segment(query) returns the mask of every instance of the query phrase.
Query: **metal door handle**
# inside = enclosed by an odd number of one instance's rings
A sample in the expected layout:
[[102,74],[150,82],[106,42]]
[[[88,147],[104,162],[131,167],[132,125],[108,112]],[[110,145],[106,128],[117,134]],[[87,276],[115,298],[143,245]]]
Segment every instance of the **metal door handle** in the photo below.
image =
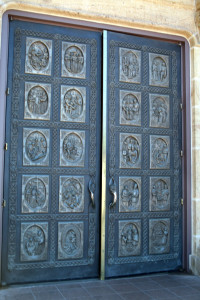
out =
[[113,195],[113,202],[110,203],[110,208],[114,207],[116,205],[117,201],[117,191],[116,184],[114,180],[114,178],[111,178],[109,183],[110,191]]
[[94,195],[96,187],[94,180],[91,178],[89,182],[89,186],[88,186],[90,194],[91,202],[93,207],[95,207],[95,200]]

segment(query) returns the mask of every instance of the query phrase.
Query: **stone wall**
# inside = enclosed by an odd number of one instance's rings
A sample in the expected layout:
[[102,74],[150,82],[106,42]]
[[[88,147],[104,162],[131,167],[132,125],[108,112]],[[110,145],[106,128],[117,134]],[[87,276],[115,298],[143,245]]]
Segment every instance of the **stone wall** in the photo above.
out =
[[[196,274],[200,274],[200,46],[199,42],[200,12],[200,0],[176,0],[172,1],[168,0],[73,0],[22,0],[18,1],[6,0],[0,0],[0,15],[1,21],[3,13],[9,10],[19,10],[25,12],[30,12],[59,17],[64,17],[95,22],[105,24],[115,25],[130,28],[140,29],[157,32],[173,34],[185,37],[189,41],[191,48],[191,85],[192,141],[192,181],[193,185],[192,192],[192,252],[190,259],[192,271]],[[2,200],[2,188],[3,168],[0,169],[0,196]],[[3,144],[3,132],[0,132],[1,145]],[[1,147],[0,154],[0,158],[3,158],[3,152]]]

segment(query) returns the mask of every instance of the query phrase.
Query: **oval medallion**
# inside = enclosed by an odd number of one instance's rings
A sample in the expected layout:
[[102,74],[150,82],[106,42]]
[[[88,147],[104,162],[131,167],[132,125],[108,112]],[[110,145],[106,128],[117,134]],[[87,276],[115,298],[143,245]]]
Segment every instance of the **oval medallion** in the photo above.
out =
[[48,97],[47,93],[44,88],[43,88],[40,86],[33,86],[28,93],[27,101],[28,105],[28,108],[31,113],[37,115],[42,115],[46,113],[48,108]]
[[64,110],[66,114],[67,114],[69,118],[74,119],[78,118],[82,113],[83,109],[83,100],[82,96],[79,91],[78,91],[74,89],[70,89],[72,90],[68,90],[64,97],[64,101],[63,106],[64,104]]
[[45,248],[45,236],[44,232],[41,227],[37,226],[38,225],[33,225],[26,230],[23,237],[23,245],[25,253],[29,256],[37,256],[41,255]]
[[47,142],[45,137],[42,133],[38,131],[33,131],[35,132],[30,133],[26,140],[26,146],[25,144],[26,153],[29,159],[34,162],[44,158],[46,156],[47,152]]
[[134,118],[138,116],[140,108],[140,105],[138,100],[135,95],[131,94],[127,94],[123,99],[122,104],[122,108],[123,114],[126,120],[134,120]]
[[48,66],[49,60],[49,52],[47,46],[43,43],[39,41],[35,41],[37,42],[33,42],[30,47],[28,53],[29,62],[32,67],[37,71],[40,71],[44,69]]
[[137,140],[137,139],[132,136],[129,136],[124,140],[122,148],[122,153],[124,161],[129,165],[132,166],[137,162],[139,158],[140,150],[139,144]]
[[70,178],[63,183],[62,188],[62,203],[68,208],[73,209],[79,206],[81,202],[82,198],[82,189],[81,185],[79,181],[73,178]]
[[44,183],[41,179],[37,178],[33,178],[29,180],[26,185],[25,188],[24,194],[25,200],[27,204],[31,209],[35,209],[43,207],[44,203],[45,205],[46,195],[46,188]]
[[71,46],[67,48],[64,55],[64,61],[66,69],[71,73],[76,74],[80,73],[82,71],[84,64],[84,57],[82,52],[81,49],[75,46]]
[[63,153],[67,161],[68,160],[70,162],[74,162],[78,161],[81,157],[83,152],[83,144],[81,139],[78,135],[74,133],[70,133],[64,138],[63,143]]

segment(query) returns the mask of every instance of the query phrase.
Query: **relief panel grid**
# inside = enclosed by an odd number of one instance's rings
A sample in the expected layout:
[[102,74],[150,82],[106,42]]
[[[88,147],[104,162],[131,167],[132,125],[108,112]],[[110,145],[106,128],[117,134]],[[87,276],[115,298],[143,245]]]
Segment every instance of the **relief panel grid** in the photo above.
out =
[[120,133],[120,154],[119,152],[120,160],[120,168],[141,168],[141,151],[142,147],[141,142],[141,135],[135,134]]
[[169,128],[170,112],[169,101],[169,97],[168,95],[150,94],[149,97],[149,105],[150,127],[163,128]]
[[141,94],[140,92],[132,91],[133,90],[128,91],[124,90],[120,90],[120,124],[123,125],[130,125],[141,126]]
[[60,166],[71,166],[84,167],[85,161],[85,131],[80,131],[64,130],[60,130]]
[[48,120],[50,120],[51,106],[51,86],[50,84],[46,84],[33,82],[25,82],[25,93],[24,114],[24,119]]
[[84,210],[84,177],[82,176],[60,176],[59,183],[59,212],[66,213],[64,212],[72,213],[83,212]]
[[119,80],[123,82],[138,83],[142,82],[141,81],[141,52],[136,50],[124,48],[119,48],[119,52],[120,62],[119,60],[120,67]]
[[22,175],[22,213],[47,213],[49,209],[49,176],[41,175]]
[[61,86],[61,102],[60,115],[60,119],[61,121],[74,122],[79,122],[83,123],[85,122],[86,114],[86,88],[84,87],[70,86]]
[[49,164],[49,154],[50,134],[50,130],[48,129],[34,128],[23,128],[23,165],[26,166],[38,166],[36,165],[44,166],[48,166]]
[[21,261],[29,261],[27,262],[45,260],[47,259],[48,239],[48,223],[46,222],[29,222],[24,223],[21,223]]
[[42,75],[51,75],[52,63],[52,41],[50,40],[34,38],[27,37],[26,40],[26,48],[25,69],[25,73],[35,74]]
[[84,226],[83,222],[59,222],[58,225],[58,259],[73,259],[82,258],[83,256],[83,246]]
[[67,42],[62,42],[62,76],[64,77],[68,77],[85,79],[86,77],[86,45],[84,44],[71,43]]
[[139,177],[119,177],[119,212],[133,212],[140,211],[141,209],[141,178]]

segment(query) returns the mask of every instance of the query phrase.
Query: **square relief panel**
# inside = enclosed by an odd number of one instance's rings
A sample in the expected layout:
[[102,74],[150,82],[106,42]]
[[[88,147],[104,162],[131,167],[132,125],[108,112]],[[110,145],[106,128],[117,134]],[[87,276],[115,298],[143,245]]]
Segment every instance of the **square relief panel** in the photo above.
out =
[[128,91],[120,90],[120,124],[129,125],[141,126],[141,93],[132,91]]
[[51,75],[52,61],[52,41],[50,40],[41,39],[37,38],[33,38],[27,37],[26,40],[26,48],[25,69],[25,73],[35,74],[42,75]]
[[169,211],[170,209],[170,178],[168,177],[150,177],[150,205],[149,207],[150,211]]
[[26,166],[48,166],[49,164],[49,151],[50,135],[50,131],[49,129],[29,128],[24,128],[23,131],[23,165]]
[[170,137],[168,136],[150,136],[150,168],[153,169],[169,169],[170,165]]
[[119,241],[118,256],[133,256],[140,255],[141,253],[141,221],[139,220],[127,220],[125,221],[119,221]]
[[120,133],[120,168],[141,168],[141,135],[134,134],[130,133]]
[[128,212],[141,211],[141,178],[139,177],[119,177],[119,212]]
[[48,223],[46,222],[30,222],[28,223],[21,223],[21,261],[37,261],[46,260],[47,258],[48,233]]
[[84,177],[78,176],[70,177],[72,176],[60,176],[59,187],[59,212],[64,212],[62,213],[68,212],[73,213],[79,212],[83,212],[84,210]]
[[65,77],[80,78],[85,79],[86,77],[86,45],[84,44],[71,43],[67,42],[62,42],[62,76]]
[[119,48],[119,74],[120,72],[119,79],[120,81],[134,83],[140,83],[141,81],[141,52],[136,50],[124,48]]
[[168,87],[169,87],[169,56],[151,53],[149,53],[149,84],[153,86]]
[[58,259],[75,259],[82,258],[83,256],[83,232],[84,226],[83,222],[59,222],[58,225]]
[[22,213],[43,213],[48,212],[49,198],[49,176],[41,175],[23,175],[22,178]]
[[24,115],[24,119],[29,119],[46,120],[50,120],[51,100],[51,85],[49,84],[34,83],[26,82],[25,85],[25,96]]
[[85,122],[86,112],[86,88],[82,87],[62,86],[61,87],[61,104],[60,119],[61,121],[76,122]]
[[170,219],[152,219],[150,220],[149,221],[149,254],[162,254],[169,253],[170,251]]
[[150,114],[150,127],[169,128],[169,112],[170,114],[169,105],[169,96],[167,95],[150,94],[149,96],[149,100],[150,110],[149,108]]
[[60,166],[71,166],[84,167],[85,157],[85,131],[78,131],[64,130],[60,130]]

